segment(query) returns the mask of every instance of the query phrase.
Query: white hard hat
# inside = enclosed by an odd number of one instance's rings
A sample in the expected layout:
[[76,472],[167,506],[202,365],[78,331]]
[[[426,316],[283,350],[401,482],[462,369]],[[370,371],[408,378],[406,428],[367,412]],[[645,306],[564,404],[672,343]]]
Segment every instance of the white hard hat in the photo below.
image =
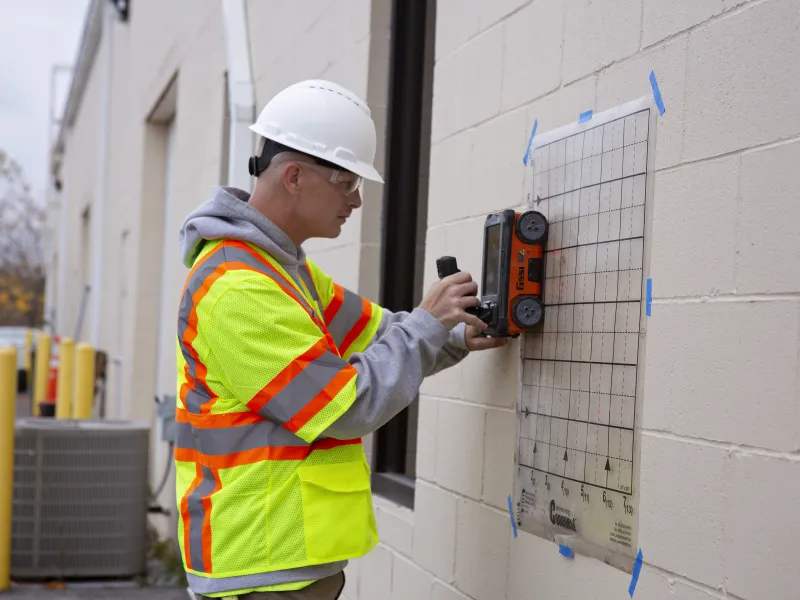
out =
[[288,147],[337,165],[366,179],[383,183],[383,179],[373,165],[376,149],[376,132],[370,109],[356,94],[333,82],[322,80],[307,80],[289,86],[273,97],[263,109],[250,129],[261,136]]

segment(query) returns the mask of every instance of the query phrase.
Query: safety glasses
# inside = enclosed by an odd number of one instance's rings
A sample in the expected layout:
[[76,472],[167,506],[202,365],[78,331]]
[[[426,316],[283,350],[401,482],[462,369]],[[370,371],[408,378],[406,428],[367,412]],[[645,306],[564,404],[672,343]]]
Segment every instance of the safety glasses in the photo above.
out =
[[328,180],[338,188],[346,195],[350,195],[361,188],[363,181],[362,177],[358,176],[353,173],[321,165],[303,162],[302,165],[313,169],[323,175],[330,173]]
[[345,195],[350,195],[360,189],[363,182],[363,178],[351,172],[304,161],[290,160],[281,161],[273,165],[273,170],[277,170],[281,168],[288,162],[293,162],[303,167],[307,167],[315,171],[325,178],[330,182]]

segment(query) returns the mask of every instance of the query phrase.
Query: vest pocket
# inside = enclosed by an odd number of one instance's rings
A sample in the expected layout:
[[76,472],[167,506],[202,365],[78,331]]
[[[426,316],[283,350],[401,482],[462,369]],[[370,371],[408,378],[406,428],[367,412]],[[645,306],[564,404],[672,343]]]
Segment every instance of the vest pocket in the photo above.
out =
[[298,467],[297,472],[300,480],[303,503],[303,515],[307,558],[312,563],[322,563],[362,556],[371,550],[377,542],[377,534],[373,512],[369,474],[365,460],[344,463]]

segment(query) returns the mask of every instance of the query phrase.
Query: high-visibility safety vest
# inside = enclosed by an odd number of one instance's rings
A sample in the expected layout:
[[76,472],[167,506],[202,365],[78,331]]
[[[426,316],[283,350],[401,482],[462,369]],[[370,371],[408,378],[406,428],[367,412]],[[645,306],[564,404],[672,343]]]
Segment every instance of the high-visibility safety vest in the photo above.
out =
[[204,594],[269,586],[285,580],[287,570],[356,558],[369,552],[378,542],[370,485],[370,471],[360,439],[339,440],[320,435],[349,408],[356,398],[356,370],[346,360],[352,353],[364,350],[374,337],[382,317],[382,308],[338,286],[311,261],[300,267],[300,287],[266,251],[245,242],[226,240],[207,242],[188,275],[179,310],[177,350],[178,372],[177,435],[175,449],[177,506],[179,513],[178,538],[186,572],[194,592]]

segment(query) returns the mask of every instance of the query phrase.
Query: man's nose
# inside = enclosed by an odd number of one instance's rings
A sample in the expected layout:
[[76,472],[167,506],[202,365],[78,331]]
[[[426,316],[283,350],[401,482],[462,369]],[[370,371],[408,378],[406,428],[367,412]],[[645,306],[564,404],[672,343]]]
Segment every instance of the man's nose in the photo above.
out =
[[352,209],[357,209],[362,206],[361,189],[359,188],[351,194],[347,196],[347,200],[348,206]]

